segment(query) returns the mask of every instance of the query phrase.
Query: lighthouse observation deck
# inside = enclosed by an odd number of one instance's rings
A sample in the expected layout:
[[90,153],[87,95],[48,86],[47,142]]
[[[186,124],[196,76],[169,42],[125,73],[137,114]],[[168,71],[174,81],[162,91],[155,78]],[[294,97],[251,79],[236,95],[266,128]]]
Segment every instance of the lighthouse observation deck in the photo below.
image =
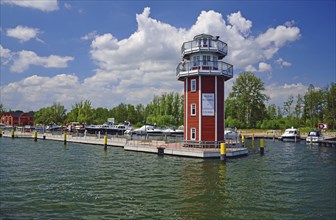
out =
[[193,41],[184,42],[181,48],[181,53],[184,59],[190,59],[190,55],[194,53],[201,52],[207,52],[214,53],[218,54],[218,59],[222,59],[226,56],[228,51],[228,47],[226,43],[218,39],[219,38],[214,38],[210,35],[206,35],[202,34],[195,37]]
[[201,34],[194,37],[193,41],[184,42],[181,48],[182,61],[178,65],[176,69],[176,75],[178,80],[182,80],[186,77],[197,75],[224,76],[225,80],[230,80],[233,76],[233,66],[221,60],[228,54],[228,47],[226,43],[220,40],[218,36],[214,37],[211,35],[205,34]]
[[206,61],[200,60],[195,62],[191,61],[188,61],[182,62],[177,66],[176,71],[176,75],[178,80],[183,80],[184,77],[186,77],[194,75],[210,75],[214,76],[216,75],[220,75],[225,77],[225,80],[230,80],[233,76],[233,66],[223,61]]

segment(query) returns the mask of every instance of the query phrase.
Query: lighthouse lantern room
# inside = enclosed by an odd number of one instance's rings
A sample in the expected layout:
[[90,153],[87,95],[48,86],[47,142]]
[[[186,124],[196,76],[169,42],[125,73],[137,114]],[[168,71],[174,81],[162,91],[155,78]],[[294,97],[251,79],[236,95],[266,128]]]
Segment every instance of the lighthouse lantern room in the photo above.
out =
[[223,61],[223,58],[227,55],[228,49],[227,44],[219,39],[219,36],[214,36],[206,34],[196,35],[193,40],[183,43],[181,48],[182,60],[178,65],[176,71],[177,79],[184,82],[184,138],[187,143],[193,143],[211,145],[217,145],[224,140],[224,90],[225,82],[233,77],[233,66]]

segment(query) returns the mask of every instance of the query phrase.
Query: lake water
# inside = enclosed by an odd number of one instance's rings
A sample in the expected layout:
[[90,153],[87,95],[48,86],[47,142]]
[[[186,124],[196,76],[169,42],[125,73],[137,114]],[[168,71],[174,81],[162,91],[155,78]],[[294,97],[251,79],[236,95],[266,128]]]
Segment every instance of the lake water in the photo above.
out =
[[265,155],[261,156],[257,153],[252,153],[248,157],[229,159],[225,165],[220,160],[207,160],[166,156],[125,151],[121,148],[110,147],[105,152],[101,146],[68,143],[65,147],[62,142],[40,140],[36,143],[31,139],[20,139],[0,138],[0,219],[11,219],[228,219],[336,219],[336,148],[322,148],[312,145],[289,143],[266,141]]

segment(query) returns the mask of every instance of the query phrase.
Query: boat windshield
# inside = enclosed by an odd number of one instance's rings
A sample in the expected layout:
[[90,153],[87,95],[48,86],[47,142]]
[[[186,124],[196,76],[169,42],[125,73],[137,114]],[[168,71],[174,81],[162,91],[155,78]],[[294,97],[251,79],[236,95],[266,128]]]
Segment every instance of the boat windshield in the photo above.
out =
[[318,134],[315,132],[310,132],[308,136],[316,136]]

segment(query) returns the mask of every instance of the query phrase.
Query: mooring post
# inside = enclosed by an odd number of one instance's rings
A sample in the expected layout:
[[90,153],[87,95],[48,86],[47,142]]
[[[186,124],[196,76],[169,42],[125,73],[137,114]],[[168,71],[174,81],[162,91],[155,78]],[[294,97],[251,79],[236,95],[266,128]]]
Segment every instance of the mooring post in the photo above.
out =
[[246,136],[242,135],[242,145],[244,148],[245,137]]
[[11,137],[14,138],[14,137],[15,132],[13,128],[11,131]]
[[260,140],[260,155],[264,155],[264,140],[262,137]]
[[37,139],[37,131],[34,131],[34,140],[36,143]]
[[105,135],[104,138],[104,150],[107,150],[107,135]]
[[64,145],[68,144],[67,143],[67,135],[68,134],[64,133]]
[[2,130],[2,129],[0,129],[0,137],[2,137],[2,133],[3,135]]
[[46,138],[46,136],[43,132],[43,140],[47,139]]
[[226,162],[226,143],[221,143],[220,146],[220,160],[224,162]]
[[162,146],[158,147],[157,146],[158,152],[158,156],[164,156],[164,152],[165,148]]

